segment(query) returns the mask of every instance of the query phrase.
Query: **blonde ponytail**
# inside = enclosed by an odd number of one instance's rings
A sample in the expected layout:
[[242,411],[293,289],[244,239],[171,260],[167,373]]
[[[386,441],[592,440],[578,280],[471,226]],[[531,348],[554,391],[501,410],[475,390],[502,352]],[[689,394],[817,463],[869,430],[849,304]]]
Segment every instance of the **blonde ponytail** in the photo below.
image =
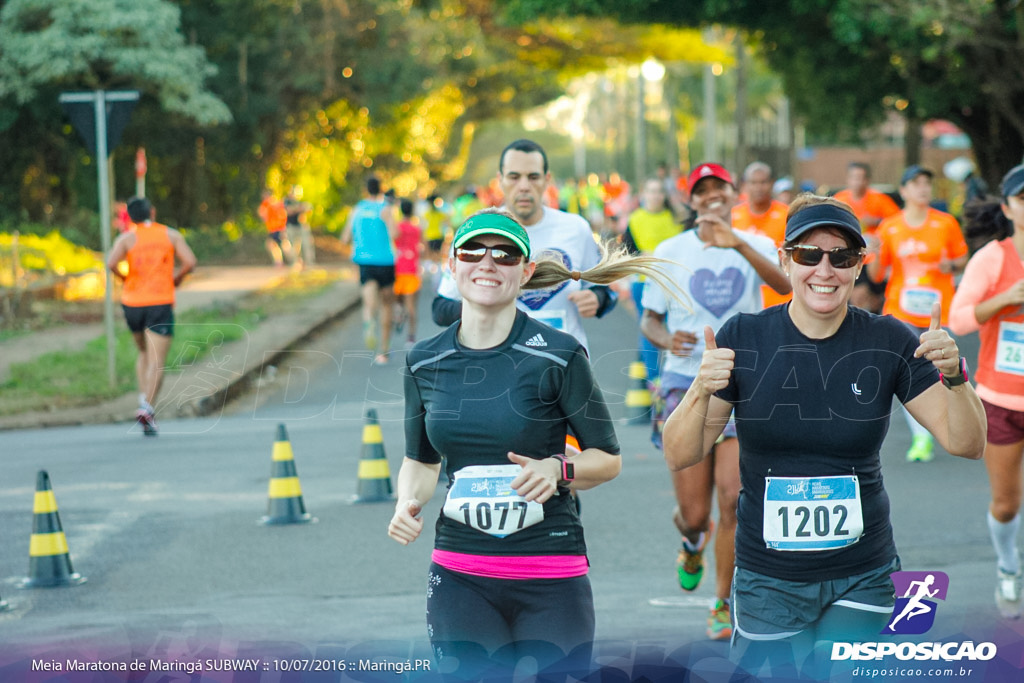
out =
[[630,275],[642,275],[659,285],[665,292],[687,310],[691,310],[689,296],[671,277],[669,268],[678,265],[673,262],[656,257],[643,255],[631,256],[623,245],[618,245],[611,242],[598,242],[601,258],[598,264],[586,271],[571,271],[566,268],[559,255],[549,252],[538,254],[536,261],[536,268],[530,280],[523,285],[524,289],[546,289],[555,287],[568,280],[582,280],[601,285],[608,285]]

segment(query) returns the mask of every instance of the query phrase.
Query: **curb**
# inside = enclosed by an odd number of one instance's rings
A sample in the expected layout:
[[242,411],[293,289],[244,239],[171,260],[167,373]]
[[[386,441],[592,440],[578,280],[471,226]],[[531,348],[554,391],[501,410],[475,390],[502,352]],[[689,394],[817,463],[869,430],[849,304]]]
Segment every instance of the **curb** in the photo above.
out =
[[[360,306],[359,283],[340,280],[316,298],[303,302],[301,309],[263,321],[244,338],[216,348],[198,364],[183,369],[181,373],[166,376],[157,411],[158,418],[202,417],[220,410],[231,400],[249,389],[262,374],[263,370],[325,327]],[[130,422],[137,406],[137,397],[135,391],[98,404],[50,411],[36,411],[0,417],[0,431],[92,424]]]

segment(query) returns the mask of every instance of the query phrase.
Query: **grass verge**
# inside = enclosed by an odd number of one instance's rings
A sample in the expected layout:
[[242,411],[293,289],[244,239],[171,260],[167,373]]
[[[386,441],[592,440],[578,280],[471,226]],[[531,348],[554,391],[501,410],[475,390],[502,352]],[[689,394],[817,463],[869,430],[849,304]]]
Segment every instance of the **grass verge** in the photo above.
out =
[[[92,339],[83,350],[50,352],[32,361],[11,366],[9,379],[0,386],[0,416],[39,410],[56,410],[90,404],[118,397],[136,390],[135,363],[137,352],[131,335],[120,322],[115,344],[115,386],[108,384],[106,340],[103,336]],[[165,382],[166,386],[170,376],[207,355],[213,348],[241,338],[269,317],[290,311],[303,300],[318,296],[342,276],[338,271],[309,270],[290,275],[273,288],[249,294],[235,303],[183,311],[177,314],[174,339],[168,355]]]

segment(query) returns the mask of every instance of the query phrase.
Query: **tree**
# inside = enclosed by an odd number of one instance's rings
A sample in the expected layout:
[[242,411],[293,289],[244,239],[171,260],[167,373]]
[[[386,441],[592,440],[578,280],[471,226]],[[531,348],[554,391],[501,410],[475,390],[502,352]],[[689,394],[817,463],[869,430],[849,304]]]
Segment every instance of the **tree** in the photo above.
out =
[[201,47],[186,44],[180,32],[180,11],[165,0],[9,0],[0,12],[0,97],[12,97],[20,105],[32,100],[40,87],[56,85],[89,89],[137,88],[155,95],[164,109],[204,124],[214,124],[230,120],[230,114],[223,102],[204,88],[204,80],[214,72]]
[[205,125],[231,120],[227,106],[203,85],[213,71],[200,47],[186,44],[179,30],[179,9],[163,0],[8,0],[0,10],[0,131],[14,140],[33,140],[32,145],[4,145],[0,152],[0,164],[11,171],[0,184],[0,205],[29,209],[29,219],[53,219],[54,207],[70,209],[74,202],[71,186],[59,180],[74,177],[77,149],[69,144],[57,103],[57,93],[63,89],[138,89],[155,100],[167,120],[167,113]]
[[889,103],[897,103],[912,122],[934,117],[951,119],[970,135],[982,174],[994,188],[1004,171],[1021,160],[1024,149],[1024,73],[1024,6],[1017,0],[785,0],[769,3],[762,0],[699,0],[683,3],[667,0],[573,0],[550,5],[542,0],[512,0],[508,10],[521,18],[547,13],[578,12],[620,17],[625,21],[664,22],[692,26],[714,22],[745,28],[758,39],[768,63],[781,74],[796,112],[804,117],[811,132],[849,139],[882,117]]

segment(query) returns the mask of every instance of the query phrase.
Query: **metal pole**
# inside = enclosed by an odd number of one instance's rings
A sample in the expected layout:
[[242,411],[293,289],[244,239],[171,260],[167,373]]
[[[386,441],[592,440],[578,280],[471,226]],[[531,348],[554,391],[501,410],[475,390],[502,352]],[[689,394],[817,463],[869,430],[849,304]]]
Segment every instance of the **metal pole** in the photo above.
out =
[[113,315],[113,275],[105,265],[111,249],[110,227],[111,223],[110,191],[107,164],[108,160],[105,91],[98,90],[93,93],[96,133],[96,163],[98,175],[99,192],[100,226],[105,278],[104,322],[106,335],[108,382],[110,388],[115,388],[116,382],[115,337]]

